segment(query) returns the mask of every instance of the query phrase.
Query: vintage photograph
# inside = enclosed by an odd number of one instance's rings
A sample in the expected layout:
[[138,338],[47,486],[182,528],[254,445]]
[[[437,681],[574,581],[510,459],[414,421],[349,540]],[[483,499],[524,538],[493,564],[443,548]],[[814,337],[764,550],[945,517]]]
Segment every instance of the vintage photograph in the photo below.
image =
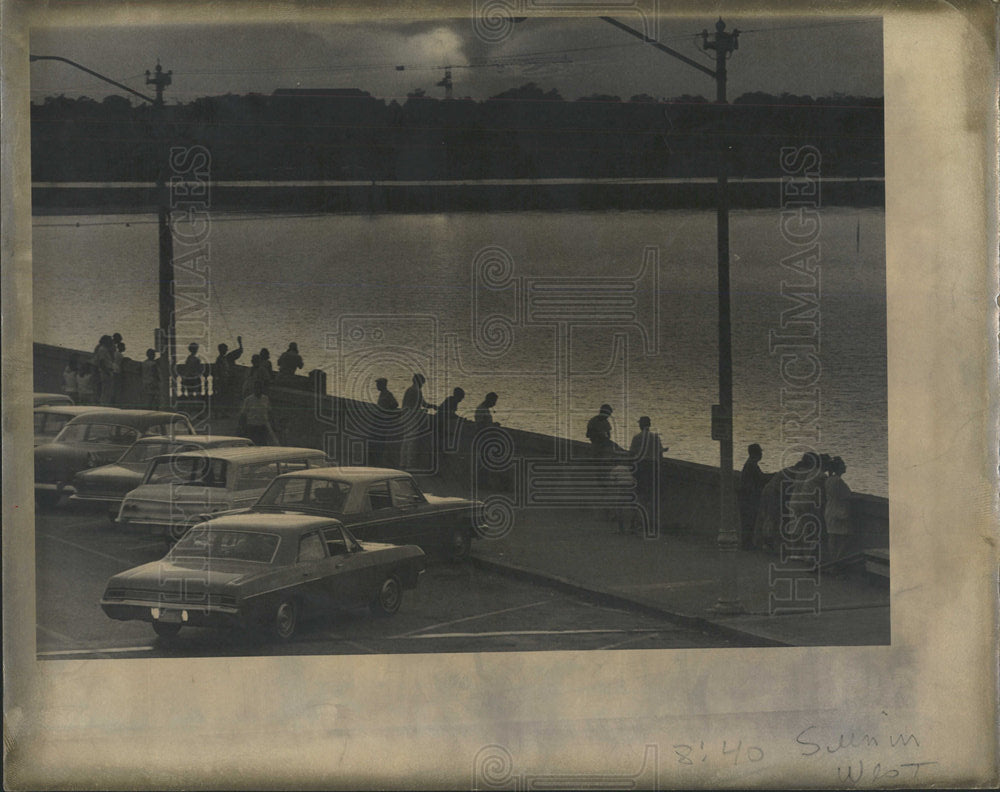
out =
[[632,11],[615,16],[530,18],[490,15],[349,23],[45,28],[30,34],[36,645],[39,660],[867,645],[890,645],[884,85],[882,17],[658,16]]

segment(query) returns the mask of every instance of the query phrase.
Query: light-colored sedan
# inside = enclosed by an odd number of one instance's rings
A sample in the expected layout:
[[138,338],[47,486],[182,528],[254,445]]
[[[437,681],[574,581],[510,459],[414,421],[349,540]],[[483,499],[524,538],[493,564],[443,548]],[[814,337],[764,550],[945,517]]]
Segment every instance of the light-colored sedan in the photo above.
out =
[[157,457],[169,454],[221,448],[253,446],[252,440],[242,437],[218,435],[188,435],[180,437],[156,436],[140,438],[114,463],[82,471],[73,478],[74,493],[70,498],[71,502],[101,503],[111,507],[115,517],[126,494],[140,485],[151,462]]

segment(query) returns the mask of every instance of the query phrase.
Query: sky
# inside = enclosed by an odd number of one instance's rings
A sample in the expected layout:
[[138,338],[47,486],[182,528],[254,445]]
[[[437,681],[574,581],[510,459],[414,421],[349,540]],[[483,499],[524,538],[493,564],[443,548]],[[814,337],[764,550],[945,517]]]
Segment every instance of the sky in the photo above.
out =
[[[265,24],[192,26],[55,28],[32,31],[31,53],[66,57],[146,94],[145,71],[159,63],[174,74],[165,94],[168,103],[227,93],[270,93],[277,88],[361,88],[380,98],[405,100],[407,93],[422,88],[429,96],[443,98],[445,89],[434,85],[451,65],[454,96],[483,99],[531,81],[546,90],[556,88],[566,100],[601,92],[627,99],[639,93],[665,99],[687,94],[715,98],[712,78],[598,19],[530,19],[513,26],[511,34],[499,41],[487,41],[478,35],[469,19],[353,24]],[[799,94],[881,96],[883,92],[881,18],[823,17],[760,18],[736,16],[724,20],[744,32],[728,64],[730,100],[750,91]],[[36,62],[31,65],[32,101],[40,102],[48,95],[85,96],[100,100],[109,95],[123,95],[120,90],[62,63]],[[715,17],[660,20],[655,31],[658,41],[714,69],[714,56],[702,50],[700,30],[714,31]],[[636,27],[640,20],[620,19]]]

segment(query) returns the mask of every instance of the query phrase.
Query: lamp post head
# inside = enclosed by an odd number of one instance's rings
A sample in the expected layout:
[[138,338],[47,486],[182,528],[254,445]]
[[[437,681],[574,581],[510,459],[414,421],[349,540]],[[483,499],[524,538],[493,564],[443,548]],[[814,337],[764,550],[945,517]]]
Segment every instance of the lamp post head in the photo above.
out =
[[726,26],[724,22],[720,17],[717,22],[715,26],[717,32],[722,33],[725,29]]

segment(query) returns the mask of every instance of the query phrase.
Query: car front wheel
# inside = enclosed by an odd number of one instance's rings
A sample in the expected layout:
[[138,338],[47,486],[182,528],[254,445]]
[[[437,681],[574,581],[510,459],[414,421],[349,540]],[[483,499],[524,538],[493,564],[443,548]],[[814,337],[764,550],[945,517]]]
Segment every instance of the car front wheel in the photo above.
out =
[[283,642],[291,640],[296,631],[298,619],[298,608],[294,599],[284,599],[279,603],[274,612],[271,627],[271,632],[276,639]]
[[377,614],[388,615],[395,614],[400,608],[402,601],[402,587],[399,580],[396,576],[388,576],[381,584],[378,590],[373,604],[373,608]]
[[456,528],[451,534],[447,548],[447,553],[450,559],[454,561],[461,561],[468,557],[471,549],[471,539],[470,532],[462,528]]

